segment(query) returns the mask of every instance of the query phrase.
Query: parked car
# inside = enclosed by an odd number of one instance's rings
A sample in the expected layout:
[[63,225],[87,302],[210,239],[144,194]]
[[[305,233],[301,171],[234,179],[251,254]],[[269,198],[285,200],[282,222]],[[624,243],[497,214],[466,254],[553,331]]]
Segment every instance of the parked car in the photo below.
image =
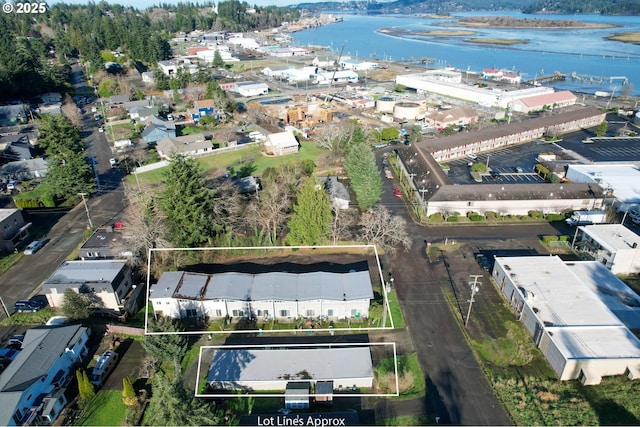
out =
[[113,168],[117,166],[118,164],[118,160],[115,158],[111,158],[109,159],[110,165]]
[[400,198],[401,196],[402,198],[402,190],[401,192],[400,188],[394,188],[393,193],[395,194],[393,195]]
[[9,181],[6,188],[7,188],[7,190],[11,191],[15,190],[18,184],[18,181],[12,180],[10,181]]
[[45,324],[47,326],[52,326],[63,325],[69,323],[69,318],[65,316],[54,316],[50,318],[49,318]]
[[524,171],[522,167],[518,166],[515,167],[515,172],[518,173],[523,173]]
[[32,242],[31,242],[24,251],[25,256],[26,255],[32,255],[35,253],[44,246],[44,241],[36,240]]
[[478,158],[476,154],[472,153],[468,153],[470,154],[467,154],[467,158],[468,158],[472,160],[476,160]]
[[104,127],[102,126],[101,125],[98,129],[99,132],[102,133],[104,132]]
[[32,299],[33,300],[21,300],[17,301],[14,305],[14,310],[17,312],[37,312],[42,308],[42,304]]
[[477,254],[476,256],[476,260],[480,266],[483,270],[488,271],[490,270],[491,264],[488,258],[483,254]]
[[7,347],[18,350],[21,349],[24,339],[24,335],[14,335],[7,340]]

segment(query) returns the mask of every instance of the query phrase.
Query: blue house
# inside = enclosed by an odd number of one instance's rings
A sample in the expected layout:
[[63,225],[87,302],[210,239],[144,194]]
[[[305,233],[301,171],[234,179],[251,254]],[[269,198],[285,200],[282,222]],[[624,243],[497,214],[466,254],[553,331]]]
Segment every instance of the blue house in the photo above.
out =
[[153,116],[148,118],[147,117],[146,126],[142,133],[142,139],[148,144],[154,144],[163,139],[168,138],[176,138],[176,128],[174,123],[161,120]]
[[88,354],[87,345],[89,334],[88,328],[77,325],[66,325],[64,326],[41,326],[27,330],[24,337],[22,349],[0,376],[0,425],[10,426],[23,425],[52,425],[67,403],[65,390],[74,377],[74,368],[79,365]]
[[203,100],[198,100],[194,102],[194,108],[188,111],[192,120],[197,123],[202,117],[207,116],[218,118],[218,117],[215,111],[215,106],[213,100],[207,99]]

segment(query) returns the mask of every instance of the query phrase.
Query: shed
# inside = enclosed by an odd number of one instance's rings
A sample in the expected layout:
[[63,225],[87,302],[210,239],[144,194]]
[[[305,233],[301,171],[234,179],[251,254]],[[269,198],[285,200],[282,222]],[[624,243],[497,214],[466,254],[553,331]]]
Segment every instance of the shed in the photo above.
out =
[[310,392],[311,384],[307,380],[302,382],[291,382],[287,383],[285,391],[285,409],[302,409],[309,408]]
[[328,405],[333,405],[333,381],[317,381],[315,387],[315,401],[317,404]]

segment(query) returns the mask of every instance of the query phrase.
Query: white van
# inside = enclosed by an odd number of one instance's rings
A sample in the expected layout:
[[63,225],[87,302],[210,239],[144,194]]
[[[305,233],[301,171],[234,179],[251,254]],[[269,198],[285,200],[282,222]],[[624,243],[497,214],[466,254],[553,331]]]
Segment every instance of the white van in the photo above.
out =
[[262,133],[257,131],[252,131],[254,132],[250,132],[248,136],[253,140],[265,140],[266,138]]
[[119,357],[119,355],[113,351],[107,351],[97,359],[97,362],[92,371],[90,378],[91,383],[97,386],[102,386],[104,382],[109,375],[115,367]]

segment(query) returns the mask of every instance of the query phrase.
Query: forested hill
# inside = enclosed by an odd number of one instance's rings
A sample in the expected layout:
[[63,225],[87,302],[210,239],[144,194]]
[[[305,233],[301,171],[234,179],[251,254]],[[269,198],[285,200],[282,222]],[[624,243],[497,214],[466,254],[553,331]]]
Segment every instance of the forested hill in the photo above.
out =
[[445,14],[455,12],[487,10],[519,10],[523,7],[531,3],[536,0],[459,0],[455,1],[447,0],[400,0],[388,2],[383,2],[367,0],[353,0],[343,2],[331,1],[316,3],[301,3],[292,7],[301,8],[311,11],[352,11],[368,13],[433,14]]
[[537,0],[532,4],[523,8],[522,11],[529,14],[542,13],[577,14],[591,14],[614,15],[640,15],[640,0]]
[[0,98],[26,98],[39,93],[65,90],[70,70],[67,64],[78,58],[88,62],[91,72],[103,68],[104,61],[114,61],[109,56],[112,51],[121,51],[126,55],[118,57],[132,65],[145,67],[169,58],[172,54],[169,41],[177,32],[206,31],[250,31],[276,27],[285,21],[296,21],[300,16],[298,11],[286,8],[270,7],[252,7],[248,3],[235,0],[227,0],[218,2],[217,14],[212,4],[182,3],[175,5],[165,4],[142,11],[106,1],[91,2],[83,6],[55,3],[43,14],[0,14]]

